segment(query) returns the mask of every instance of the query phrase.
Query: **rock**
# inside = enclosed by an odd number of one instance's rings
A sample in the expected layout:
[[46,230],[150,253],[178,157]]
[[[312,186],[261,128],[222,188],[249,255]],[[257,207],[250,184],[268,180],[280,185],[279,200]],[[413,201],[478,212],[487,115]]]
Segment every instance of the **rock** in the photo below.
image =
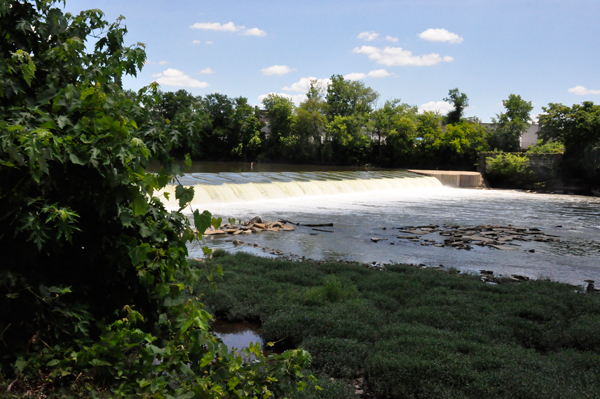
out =
[[294,231],[295,229],[295,227],[291,225],[288,224],[284,224],[282,227],[283,230],[286,231]]
[[266,229],[266,231],[272,231],[276,232],[280,231],[280,228],[278,227],[274,227]]
[[511,277],[512,277],[520,281],[528,281],[529,279],[529,277],[521,275],[512,274]]
[[373,237],[372,236],[371,241],[376,243],[377,242],[381,241],[382,240],[387,240],[387,238],[381,238]]
[[500,250],[517,250],[518,248],[510,246],[504,245],[502,245],[488,244],[489,247]]
[[263,223],[257,222],[259,223],[254,223],[254,227],[262,229],[266,229],[267,228],[265,224]]
[[242,245],[245,242],[235,239],[237,240],[233,240],[233,244],[236,246]]
[[253,217],[248,223],[248,224],[261,223],[262,223],[262,221],[261,217],[257,216]]
[[279,222],[273,222],[270,227],[273,228],[273,227],[277,227],[282,228],[283,226],[283,224]]
[[258,233],[263,231],[265,230],[257,227],[252,227],[251,231],[255,233]]
[[529,252],[531,253],[535,253],[535,249],[530,249]]
[[254,243],[253,247],[254,246],[255,247],[259,247],[258,243]]
[[227,234],[226,231],[220,230],[215,230],[207,229],[204,234],[205,235],[216,235]]

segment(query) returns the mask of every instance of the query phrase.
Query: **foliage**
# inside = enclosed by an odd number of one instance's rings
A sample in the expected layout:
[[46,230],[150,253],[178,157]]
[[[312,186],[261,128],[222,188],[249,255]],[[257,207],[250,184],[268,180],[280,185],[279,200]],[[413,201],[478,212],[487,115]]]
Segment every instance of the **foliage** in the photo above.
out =
[[[313,367],[337,380],[364,377],[367,389],[377,398],[425,397],[430,398],[594,398],[600,383],[600,333],[597,328],[600,317],[600,295],[583,295],[577,287],[547,281],[509,282],[493,285],[482,283],[479,276],[416,268],[406,265],[390,265],[383,271],[368,269],[360,265],[323,262],[294,262],[260,258],[239,253],[220,257],[218,262],[224,266],[224,276],[216,292],[204,290],[206,306],[221,317],[230,320],[262,320],[262,338],[273,341],[284,340],[278,345],[306,348],[314,356]],[[337,300],[306,301],[307,293],[320,292],[334,279],[338,281],[332,285],[354,292]]]
[[[0,376],[11,379],[13,391],[25,391],[40,387],[36,395],[138,397],[234,397],[282,395],[295,387],[311,357],[304,350],[289,351],[267,362],[257,348],[251,348],[261,361],[246,365],[208,331],[211,317],[200,304],[182,295],[192,284],[210,276],[211,271],[188,268],[186,243],[196,237],[189,220],[179,212],[167,212],[156,194],[180,171],[168,156],[181,142],[172,125],[183,126],[186,122],[166,107],[155,87],[144,88],[138,93],[124,92],[120,83],[123,74],[135,75],[146,59],[143,44],[127,47],[122,42],[127,31],[119,22],[107,23],[99,10],[82,11],[79,15],[64,14],[51,0],[34,2],[5,1],[0,8],[0,113],[0,206],[3,210],[0,234],[2,246],[11,250],[0,266]],[[201,233],[215,221],[208,212],[194,212],[195,229]],[[193,197],[193,191],[178,184],[175,193],[182,210]],[[159,160],[164,167],[155,175],[144,172],[150,161]],[[194,104],[182,103],[181,108],[190,109]]]
[[429,164],[437,164],[441,166],[450,165],[457,167],[468,168],[475,164],[477,160],[478,153],[488,149],[486,138],[487,130],[478,123],[463,121],[458,123],[446,125],[443,130],[435,121],[441,118],[431,113],[426,113],[421,119],[424,123],[421,139],[417,145],[417,151],[420,155],[420,161]]
[[333,75],[327,89],[326,99],[328,106],[328,117],[331,122],[336,116],[345,117],[370,113],[373,109],[373,105],[380,95],[372,89],[368,87],[361,81],[355,81],[345,80],[343,76],[339,75]]
[[522,135],[529,128],[531,120],[530,113],[533,108],[532,102],[523,100],[520,95],[510,94],[508,99],[502,101],[505,108],[506,112],[496,115],[496,118],[492,118],[493,124],[493,132],[489,139],[490,147],[508,152],[521,150],[520,140]]
[[530,146],[527,150],[527,154],[563,154],[565,150],[564,144],[560,142],[556,141],[549,141],[544,143],[542,139],[538,139],[535,145]]
[[540,115],[539,120],[540,128],[539,135],[545,142],[554,141],[564,144],[565,150],[563,160],[563,169],[569,177],[584,178],[592,184],[597,186],[600,179],[600,105],[596,105],[592,102],[588,101],[579,104],[574,104],[571,108],[562,104],[550,103],[547,107],[543,107],[544,113]]
[[453,105],[454,109],[448,112],[445,119],[446,124],[454,124],[460,122],[463,116],[464,110],[468,107],[469,103],[468,97],[465,93],[461,93],[457,87],[453,89],[449,90],[448,97],[444,98],[443,100]]
[[499,153],[498,155],[486,158],[486,176],[494,186],[511,185],[522,183],[526,183],[531,180],[533,173],[530,168],[530,163],[529,159],[526,155],[511,153]]

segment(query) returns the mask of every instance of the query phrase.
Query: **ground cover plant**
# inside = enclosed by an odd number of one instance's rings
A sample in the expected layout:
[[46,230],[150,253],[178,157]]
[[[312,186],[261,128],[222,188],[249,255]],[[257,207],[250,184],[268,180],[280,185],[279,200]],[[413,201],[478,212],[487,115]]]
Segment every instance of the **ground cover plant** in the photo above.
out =
[[[311,353],[316,371],[337,379],[365,378],[365,386],[378,398],[598,398],[600,382],[600,296],[582,293],[581,288],[547,281],[532,281],[494,285],[483,283],[478,276],[398,265],[388,266],[385,271],[372,270],[356,264],[297,262],[259,258],[243,253],[232,255],[219,251],[203,265],[222,265],[224,274],[215,291],[204,290],[201,300],[219,319],[261,321],[263,339],[279,342],[285,347],[302,347]],[[340,393],[338,397],[352,397],[352,393]],[[192,260],[191,266],[202,264]]]

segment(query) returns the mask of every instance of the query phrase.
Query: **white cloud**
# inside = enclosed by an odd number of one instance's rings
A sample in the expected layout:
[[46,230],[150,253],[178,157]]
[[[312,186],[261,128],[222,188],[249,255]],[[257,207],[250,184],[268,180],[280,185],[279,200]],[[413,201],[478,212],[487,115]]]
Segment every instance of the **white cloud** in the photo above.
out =
[[268,34],[264,31],[258,28],[250,28],[252,29],[248,29],[243,32],[244,35],[251,36],[263,37],[267,35]]
[[464,39],[456,34],[449,31],[445,29],[432,29],[430,28],[419,34],[419,38],[430,41],[435,41],[453,43],[461,43]]
[[225,24],[215,23],[196,23],[190,26],[193,29],[209,30],[225,32],[239,32],[244,35],[251,36],[255,36],[262,37],[267,35],[266,32],[258,28],[251,28],[249,29],[242,25],[236,25],[232,22],[229,22]]
[[367,74],[369,77],[380,78],[391,76],[391,74],[384,69],[378,69],[380,70],[375,70],[371,71]]
[[388,41],[393,42],[393,43],[398,42],[399,39],[388,35],[385,39]]
[[190,77],[183,72],[172,68],[170,68],[160,73],[153,74],[152,77],[157,78],[156,82],[162,85],[171,86],[183,87],[196,88],[205,88],[209,86],[208,83],[199,81]]
[[453,109],[453,105],[448,103],[449,102],[441,101],[436,102],[432,101],[419,106],[419,112],[422,113],[426,111],[437,111],[443,114],[444,114]]
[[448,62],[453,61],[453,57],[447,56],[442,58],[439,54],[435,53],[419,56],[413,55],[411,51],[405,50],[400,47],[387,47],[383,49],[370,46],[363,46],[352,51],[355,53],[360,53],[367,54],[369,58],[377,61],[377,63],[389,66],[429,66],[437,64],[441,62]]
[[195,44],[199,44],[202,42],[199,40],[193,40],[193,42],[191,43]]
[[265,75],[283,75],[291,72],[297,70],[284,65],[273,65],[273,66],[266,68],[261,69],[260,71]]
[[212,41],[206,41],[207,46],[208,45],[211,45],[215,43]]
[[218,31],[235,32],[240,30],[245,29],[245,26],[237,26],[232,22],[221,25],[220,23],[195,23],[190,27],[194,29],[211,30]]
[[163,61],[165,60],[158,62],[158,65],[167,65],[170,63],[167,61]]
[[375,31],[365,31],[367,32],[363,32],[358,35],[357,38],[366,40],[367,41],[371,41],[375,39],[379,36],[379,34],[374,32]]
[[263,99],[267,97],[268,95],[272,94],[288,98],[294,102],[294,104],[299,105],[299,104],[307,99],[307,96],[304,94],[291,95],[286,93],[277,93],[271,92],[271,93],[260,95],[258,98],[259,103],[262,104]]
[[367,75],[364,73],[349,73],[351,74],[344,75],[344,79],[353,81],[358,80],[364,79]]
[[286,86],[281,90],[290,91],[294,91],[302,93],[308,92],[310,85],[311,80],[317,80],[325,89],[331,81],[330,79],[318,79],[314,77],[302,77],[298,82],[294,83],[290,86]]
[[204,69],[200,71],[199,72],[199,73],[206,74],[212,74],[216,72],[209,67]]
[[576,95],[595,95],[600,94],[600,90],[591,90],[587,89],[583,86],[576,86],[576,87],[568,89],[568,92],[572,93]]

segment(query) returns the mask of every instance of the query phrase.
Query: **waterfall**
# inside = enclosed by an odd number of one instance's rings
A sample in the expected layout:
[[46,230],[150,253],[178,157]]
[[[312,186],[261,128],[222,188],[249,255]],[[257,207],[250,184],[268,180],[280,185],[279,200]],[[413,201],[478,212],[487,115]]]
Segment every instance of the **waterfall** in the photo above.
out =
[[[404,171],[336,171],[334,172],[260,172],[226,173],[193,173],[184,175],[180,180],[183,185],[194,187],[195,193],[192,205],[198,205],[246,201],[259,201],[303,197],[313,197],[420,188],[437,188],[443,185],[434,177],[420,175]],[[170,192],[170,201],[165,201],[167,205],[176,206],[175,186],[168,186],[163,191]]]

